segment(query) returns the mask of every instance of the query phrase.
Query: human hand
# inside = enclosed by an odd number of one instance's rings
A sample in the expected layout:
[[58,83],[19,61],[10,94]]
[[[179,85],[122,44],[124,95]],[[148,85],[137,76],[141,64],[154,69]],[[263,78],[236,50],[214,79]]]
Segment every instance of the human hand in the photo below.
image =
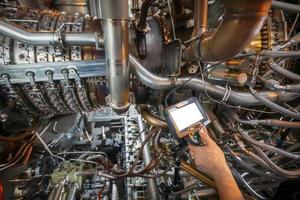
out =
[[189,145],[190,153],[192,157],[195,161],[195,164],[201,168],[202,169],[207,173],[211,175],[215,178],[221,173],[228,172],[229,169],[225,159],[224,153],[223,152],[219,147],[209,136],[205,127],[203,127],[200,131],[200,136],[202,140],[205,144],[206,145],[202,146]]

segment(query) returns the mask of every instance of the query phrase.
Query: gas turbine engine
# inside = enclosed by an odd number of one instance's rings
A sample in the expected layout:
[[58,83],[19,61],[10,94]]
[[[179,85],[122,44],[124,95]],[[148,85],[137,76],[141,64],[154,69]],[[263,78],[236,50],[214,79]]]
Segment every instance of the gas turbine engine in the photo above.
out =
[[0,8],[0,111],[1,126],[0,139],[0,199],[43,199],[170,199],[174,198],[187,199],[204,198],[213,199],[217,197],[216,186],[213,179],[194,164],[184,141],[176,137],[164,118],[164,109],[170,105],[194,97],[199,101],[210,121],[208,128],[210,135],[223,151],[245,199],[278,199],[287,194],[283,192],[288,187],[290,198],[296,199],[299,194],[297,187],[299,176],[299,138],[297,131],[299,127],[299,80],[298,59],[299,25],[298,21],[300,6],[289,2],[265,0],[171,0],[126,0],[31,1],[1,1]]

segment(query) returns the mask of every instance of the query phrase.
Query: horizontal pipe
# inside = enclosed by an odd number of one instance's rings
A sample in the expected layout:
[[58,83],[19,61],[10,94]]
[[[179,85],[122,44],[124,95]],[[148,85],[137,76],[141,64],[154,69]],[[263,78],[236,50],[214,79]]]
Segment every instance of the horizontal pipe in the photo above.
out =
[[266,51],[262,51],[259,55],[261,56],[268,57],[276,57],[274,58],[282,57],[286,58],[290,57],[294,58],[292,57],[300,57],[300,51],[276,51],[264,50]]
[[90,32],[68,32],[62,33],[61,41],[56,32],[33,32],[25,30],[21,28],[16,25],[0,19],[0,34],[5,36],[27,44],[36,45],[52,45],[73,46],[90,45],[94,45],[98,43],[98,45],[103,46],[103,39],[98,37],[96,33]]
[[257,125],[274,126],[282,127],[295,128],[300,128],[300,122],[294,121],[289,121],[273,119],[269,119],[251,120],[244,120],[240,119],[238,115],[235,113],[229,113],[230,116],[239,122],[243,124],[252,125]]
[[295,128],[300,128],[300,122],[291,121],[287,121],[272,119],[264,119],[262,120],[250,120],[248,121],[244,120],[240,120],[239,122],[244,124],[255,125],[259,125],[276,126],[280,127]]
[[[142,66],[139,62],[134,56],[130,55],[129,57],[132,69],[135,74],[140,81],[149,87],[156,90],[163,90],[167,91],[179,86],[183,88],[193,89],[193,90],[202,92],[206,92],[210,95],[215,98],[222,99],[227,92],[225,88],[221,86],[217,86],[198,78],[184,77],[180,78],[164,77],[158,76],[150,72]],[[229,103],[236,105],[242,105],[246,106],[253,105],[261,105],[262,103],[254,97],[248,92],[231,91],[228,100]],[[285,93],[270,91],[262,91],[258,93],[264,97],[273,102],[286,102],[297,98],[300,94],[293,93],[283,92]]]
[[296,4],[294,4],[278,1],[273,0],[272,3],[272,7],[275,8],[283,10],[290,12],[292,12],[299,13],[300,11],[300,5]]

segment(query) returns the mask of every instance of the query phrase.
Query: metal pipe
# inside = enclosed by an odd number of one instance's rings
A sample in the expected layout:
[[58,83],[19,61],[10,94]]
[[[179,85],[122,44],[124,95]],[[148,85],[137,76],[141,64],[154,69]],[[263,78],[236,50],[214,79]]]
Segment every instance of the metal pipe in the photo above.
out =
[[[227,92],[225,88],[221,86],[217,86],[198,78],[184,77],[179,78],[165,77],[161,77],[154,74],[150,72],[142,66],[136,58],[131,55],[129,57],[132,69],[135,74],[140,81],[149,87],[153,89],[160,90],[170,90],[174,88],[180,86],[184,88],[192,89],[196,91],[206,92],[210,95],[215,98],[222,99]],[[228,102],[235,105],[243,105],[247,106],[252,105],[261,105],[262,103],[251,95],[250,93],[246,92],[231,91],[229,95]],[[300,95],[296,93],[282,92],[266,91],[262,91],[258,93],[264,97],[273,102],[286,102],[296,98]]]
[[[148,180],[149,198],[150,199],[157,200],[159,199],[158,192],[159,191],[157,185],[158,185],[156,179],[154,178],[149,178]],[[144,165],[146,166],[150,163],[152,159],[151,157],[150,148],[148,143],[146,143],[143,149],[143,155]],[[141,134],[141,142],[144,142],[146,138],[146,131],[144,131],[145,127],[144,126],[143,120],[141,115],[139,115],[138,118],[138,127],[139,131]]]
[[282,57],[286,58],[290,57],[291,58],[295,58],[300,57],[300,52],[298,51],[281,51],[277,50],[279,51],[272,50],[274,51],[268,50],[264,50],[266,51],[262,51],[259,55],[266,57],[276,57],[274,58]]
[[258,125],[271,126],[285,127],[292,128],[300,128],[300,122],[294,121],[289,121],[273,119],[260,119],[254,120],[256,119],[250,120],[246,120],[240,119],[240,117],[234,112],[230,112],[229,111],[228,116],[230,116],[237,121],[243,124],[251,125],[254,126]]
[[146,0],[144,1],[143,2],[141,8],[140,16],[137,27],[140,31],[144,31],[147,27],[146,18],[147,20],[148,10],[149,8],[155,0]]
[[107,97],[108,103],[113,109],[118,114],[122,113],[128,110],[130,105],[129,84],[129,68],[128,64],[129,46],[128,19],[128,1],[110,0],[101,0],[100,3],[101,5],[102,21],[105,38],[104,40],[105,44],[105,50],[107,69],[108,74],[109,96]]
[[[182,160],[181,159],[181,163],[180,167],[184,170],[188,172],[189,174],[195,177],[201,181],[208,186],[212,188],[217,189],[216,183],[210,178],[206,176],[206,175],[190,164]],[[244,193],[242,193],[245,199],[249,200],[253,200],[253,198],[248,195]]]
[[273,63],[269,63],[268,65],[271,69],[285,77],[291,80],[298,81],[300,81],[300,75],[292,72],[280,66],[280,65],[286,63],[283,61],[278,64]]
[[214,33],[206,37],[199,42],[197,39],[192,46],[194,50],[184,53],[184,59],[189,60],[196,60],[200,58],[206,61],[217,61],[230,59],[239,53],[250,43],[253,38],[260,30],[263,25],[265,19],[268,15],[268,11],[271,5],[272,0],[223,0],[226,12],[223,17],[223,20]]
[[278,148],[261,142],[254,139],[247,134],[243,129],[239,127],[238,129],[240,134],[241,134],[242,138],[249,143],[253,144],[254,145],[269,151],[274,152],[278,154],[280,154],[288,158],[295,160],[300,160],[300,155],[295,154]]
[[201,181],[208,186],[212,188],[217,189],[216,183],[210,178],[208,178],[205,174],[201,172],[196,168],[194,167],[190,164],[182,160],[181,163],[180,167],[191,175],[195,177]]
[[0,34],[5,36],[27,44],[38,45],[54,45],[71,46],[92,45],[99,44],[100,46],[103,45],[103,41],[96,33],[90,32],[64,32],[66,33],[61,32],[62,36],[60,37],[58,36],[58,32],[33,32],[25,30],[21,28],[16,25],[0,19]]
[[150,112],[145,106],[141,106],[141,114],[142,116],[146,121],[148,123],[152,126],[157,127],[163,129],[167,129],[168,127],[167,122],[163,120],[158,118],[150,113]]
[[63,192],[66,181],[65,179],[62,179],[59,183],[56,189],[53,200],[60,200]]
[[208,10],[208,0],[196,0],[194,3],[194,26],[192,36],[193,37],[199,36],[206,31],[207,26]]
[[75,182],[68,191],[66,200],[75,200],[76,198],[76,194],[78,187],[78,186]]
[[293,4],[279,1],[273,0],[272,3],[272,7],[275,8],[276,8],[290,12],[295,12],[299,13],[300,11],[300,6],[297,4]]

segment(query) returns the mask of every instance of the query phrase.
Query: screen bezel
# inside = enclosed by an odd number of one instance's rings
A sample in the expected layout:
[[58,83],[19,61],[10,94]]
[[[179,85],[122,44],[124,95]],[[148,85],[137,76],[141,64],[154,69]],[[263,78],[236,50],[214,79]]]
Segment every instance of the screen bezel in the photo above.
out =
[[[205,112],[203,108],[195,96],[184,101],[178,103],[169,107],[165,108],[165,117],[167,121],[169,128],[170,128],[174,131],[175,131],[178,137],[181,138],[187,135],[190,127],[198,127],[197,125],[201,124],[200,123],[205,126],[210,122],[208,117]],[[171,114],[172,111],[174,111],[174,109],[178,109],[193,103],[197,104],[196,105],[203,117],[203,119],[198,121],[194,123],[190,126],[182,130],[179,130],[179,129],[176,124],[176,123]]]

